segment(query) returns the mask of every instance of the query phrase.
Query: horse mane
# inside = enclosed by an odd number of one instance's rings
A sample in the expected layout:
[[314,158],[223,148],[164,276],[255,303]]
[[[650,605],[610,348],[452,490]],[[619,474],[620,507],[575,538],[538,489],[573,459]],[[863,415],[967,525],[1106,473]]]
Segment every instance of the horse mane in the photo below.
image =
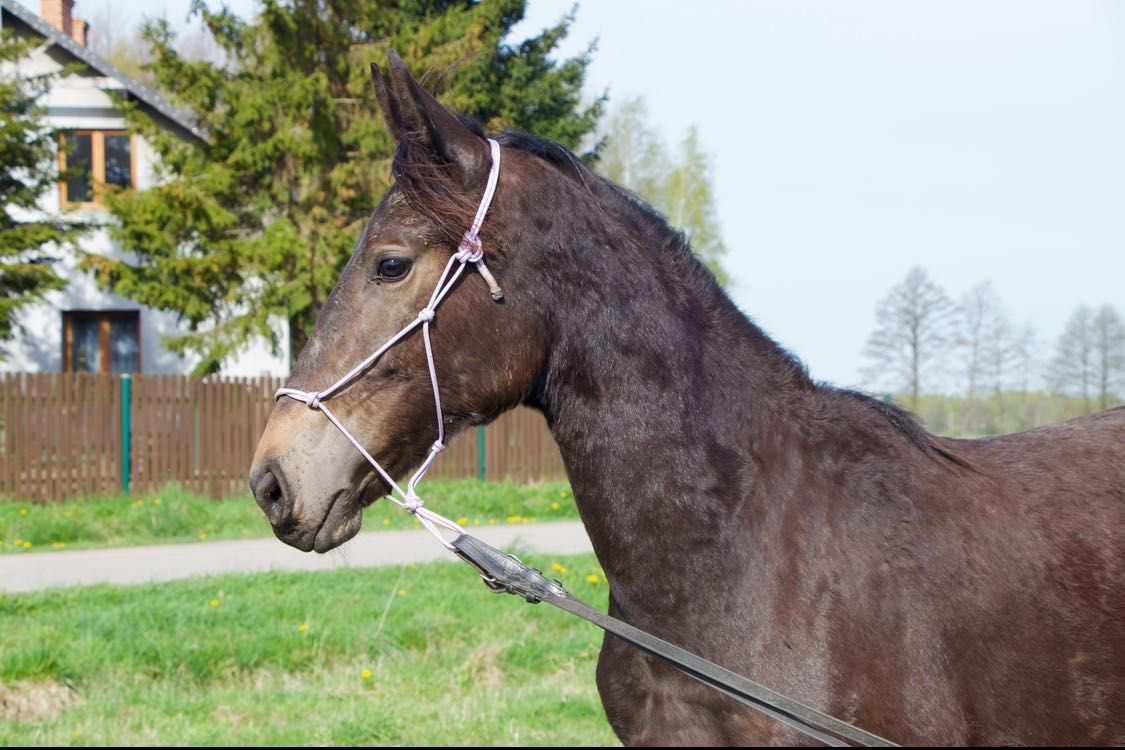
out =
[[854,390],[821,384],[820,388],[850,400],[865,408],[873,411],[887,421],[899,432],[906,437],[917,447],[928,455],[942,457],[965,468],[973,468],[965,459],[948,448],[936,442],[934,436],[927,432],[912,413],[899,406],[874,397],[869,394]]
[[[514,130],[505,130],[495,138],[501,145],[537,157],[596,197],[594,204],[609,219],[626,225],[635,235],[654,240],[665,260],[675,263],[677,272],[689,287],[688,291],[698,300],[725,300],[727,304],[714,306],[712,312],[721,315],[731,310],[745,323],[749,322],[708,269],[694,254],[684,233],[670,226],[664,216],[637,194],[596,173],[568,149],[556,142]],[[479,198],[458,181],[449,165],[435,162],[432,151],[420,138],[405,137],[400,141],[393,163],[394,176],[407,201],[428,218],[448,241],[456,244],[473,220]],[[796,382],[823,393],[836,394],[875,412],[920,450],[931,457],[940,456],[967,467],[964,460],[936,442],[909,411],[861,392],[811,381],[803,361],[753,326],[755,332],[770,343],[772,363],[788,371]],[[460,121],[479,137],[486,138],[482,125],[471,118],[459,114]],[[488,222],[480,233],[487,236]]]

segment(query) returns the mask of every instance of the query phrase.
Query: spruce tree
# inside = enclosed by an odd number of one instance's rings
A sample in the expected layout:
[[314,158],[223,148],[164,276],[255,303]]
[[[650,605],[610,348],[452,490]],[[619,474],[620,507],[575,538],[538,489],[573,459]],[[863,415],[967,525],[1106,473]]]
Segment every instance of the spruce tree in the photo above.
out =
[[369,63],[385,61],[390,48],[398,51],[415,75],[425,77],[447,105],[481,121],[487,129],[518,128],[575,147],[596,125],[603,102],[581,104],[581,87],[591,52],[559,63],[548,57],[568,30],[570,18],[515,46],[506,42],[509,31],[524,15],[523,0],[408,0],[374,3],[364,0],[265,0],[251,22],[198,1],[192,9],[214,37],[224,60],[189,60],[176,52],[174,35],[166,23],[147,26],[155,85],[180,106],[194,113],[207,142],[183,141],[133,109],[129,119],[158,152],[165,170],[159,185],[142,192],[121,192],[109,200],[119,223],[113,235],[134,257],[125,261],[90,255],[85,262],[105,287],[152,307],[176,312],[188,324],[186,334],[165,341],[171,350],[200,356],[197,373],[213,372],[241,346],[260,336],[278,345],[271,318],[281,316],[289,321],[291,356],[296,357],[315,324],[317,314],[352,252],[368,216],[389,185],[389,166],[395,145],[375,105]]
[[68,221],[63,216],[44,210],[44,194],[57,186],[59,177],[56,134],[45,123],[45,113],[40,101],[54,75],[26,75],[18,63],[33,50],[34,40],[17,38],[8,31],[0,32],[0,342],[8,342],[19,330],[19,310],[27,305],[40,300],[49,291],[62,288],[65,283],[52,266],[80,234],[81,226]]

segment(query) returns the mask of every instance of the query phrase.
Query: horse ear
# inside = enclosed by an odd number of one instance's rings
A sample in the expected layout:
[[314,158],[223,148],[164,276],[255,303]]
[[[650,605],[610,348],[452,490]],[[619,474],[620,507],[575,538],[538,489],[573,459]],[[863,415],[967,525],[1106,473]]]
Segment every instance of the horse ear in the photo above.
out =
[[371,65],[375,80],[376,95],[389,127],[397,139],[418,138],[444,162],[457,166],[468,175],[474,176],[488,165],[489,151],[486,142],[453,114],[411,77],[404,63],[395,51],[389,53],[390,81],[389,89],[376,66]]
[[397,102],[389,89],[381,71],[374,62],[370,66],[375,90],[376,98],[388,129],[396,140],[401,140],[410,129],[403,119],[402,114]]

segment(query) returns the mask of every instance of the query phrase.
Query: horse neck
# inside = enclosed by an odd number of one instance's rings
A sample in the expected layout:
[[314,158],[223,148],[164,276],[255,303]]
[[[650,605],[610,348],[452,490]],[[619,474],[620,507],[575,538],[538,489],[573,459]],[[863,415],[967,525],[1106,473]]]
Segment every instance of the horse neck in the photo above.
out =
[[736,309],[711,277],[682,248],[669,248],[656,241],[633,248],[614,248],[620,255],[607,264],[606,249],[599,254],[598,243],[576,243],[572,267],[592,271],[567,273],[565,283],[554,287],[552,344],[539,389],[532,399],[544,412],[564,458],[582,518],[619,602],[626,594],[630,573],[658,563],[664,544],[698,545],[700,553],[692,562],[706,568],[715,545],[713,536],[733,514],[748,512],[743,503],[747,469],[755,465],[750,446],[785,444],[801,395],[813,387],[801,367]]

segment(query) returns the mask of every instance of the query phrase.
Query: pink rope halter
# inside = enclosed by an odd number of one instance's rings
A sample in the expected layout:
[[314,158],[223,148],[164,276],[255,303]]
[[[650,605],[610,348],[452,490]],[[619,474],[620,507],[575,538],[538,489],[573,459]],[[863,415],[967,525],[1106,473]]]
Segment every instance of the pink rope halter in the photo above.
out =
[[[438,531],[438,526],[461,535],[465,530],[453,521],[424,507],[423,500],[416,494],[417,486],[445,446],[443,415],[430,334],[430,324],[435,319],[437,307],[469,264],[473,263],[488,285],[492,299],[499,301],[504,295],[486,264],[479,232],[496,190],[499,177],[501,156],[499,143],[488,138],[492,162],[485,190],[471,227],[464,235],[457,249],[446,265],[426,306],[418,313],[417,317],[335,383],[321,391],[305,391],[284,387],[275,392],[275,400],[286,396],[302,402],[312,409],[321,411],[392,488],[392,494],[386,497],[411,513],[449,550],[455,549]],[[323,402],[336,396],[362,376],[388,350],[420,324],[422,330],[437,419],[437,438],[423,463],[410,479],[404,492]],[[402,499],[394,497],[396,492]]]

